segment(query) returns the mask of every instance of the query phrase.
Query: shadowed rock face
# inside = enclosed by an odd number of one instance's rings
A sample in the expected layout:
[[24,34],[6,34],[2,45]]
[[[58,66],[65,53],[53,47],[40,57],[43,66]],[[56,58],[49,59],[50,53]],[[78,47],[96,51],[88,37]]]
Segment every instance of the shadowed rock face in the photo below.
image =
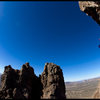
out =
[[65,87],[63,75],[62,71],[59,66],[56,65],[52,63],[46,63],[44,69],[44,70],[41,76],[41,81],[43,85],[43,90],[42,91],[43,93],[42,98],[45,99],[65,99]]
[[4,72],[1,77],[1,83],[0,98],[3,99],[34,99],[34,98],[38,99],[42,98],[57,99],[64,99],[65,97],[65,87],[63,75],[62,71],[59,66],[56,65],[52,63],[47,63],[45,66],[43,73],[38,77],[35,75],[34,70],[29,64],[30,63],[27,63],[22,66],[21,70],[17,70],[13,69],[9,64],[9,66],[5,66],[5,68]]
[[79,6],[81,11],[85,12],[86,14],[90,16],[100,25],[100,1],[79,1]]
[[34,74],[34,70],[33,69],[29,64],[30,63],[27,63],[23,65],[21,69],[22,70],[14,70],[10,65],[5,67],[5,70],[2,76],[1,77],[1,85],[0,98],[5,99],[29,99],[36,98],[40,98],[41,89],[40,88],[40,82],[38,77]]

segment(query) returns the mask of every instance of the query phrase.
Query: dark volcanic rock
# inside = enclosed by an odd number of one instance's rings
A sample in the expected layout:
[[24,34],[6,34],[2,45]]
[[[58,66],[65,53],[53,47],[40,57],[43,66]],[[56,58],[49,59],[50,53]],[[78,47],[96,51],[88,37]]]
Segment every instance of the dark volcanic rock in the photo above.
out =
[[46,63],[44,69],[44,70],[41,76],[41,82],[43,85],[43,91],[42,89],[43,94],[41,98],[44,99],[65,99],[65,85],[62,71],[59,66],[56,65],[52,63]]
[[86,14],[90,16],[100,25],[100,1],[79,1],[79,6],[81,11],[85,12]]
[[2,76],[1,77],[1,85],[0,98],[5,99],[29,99],[36,98],[40,98],[40,92],[41,94],[40,85],[40,81],[38,77],[34,74],[34,70],[33,69],[29,64],[30,63],[27,63],[23,65],[21,69],[22,70],[14,70],[10,65],[5,67],[5,70]]

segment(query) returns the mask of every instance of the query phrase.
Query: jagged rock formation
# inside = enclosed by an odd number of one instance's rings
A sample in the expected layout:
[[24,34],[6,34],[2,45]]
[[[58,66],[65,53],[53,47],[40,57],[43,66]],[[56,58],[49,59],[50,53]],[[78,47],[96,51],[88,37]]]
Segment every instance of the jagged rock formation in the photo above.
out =
[[81,11],[85,12],[86,14],[90,16],[100,25],[100,1],[79,1],[79,6]]
[[1,85],[0,98],[3,99],[29,99],[36,98],[40,98],[41,89],[40,86],[39,78],[34,74],[34,70],[33,69],[29,64],[30,63],[27,63],[23,65],[21,69],[22,70],[14,70],[10,65],[5,67],[5,70],[2,76],[1,77]]
[[42,98],[45,99],[65,99],[65,88],[63,75],[62,71],[59,66],[56,65],[52,63],[46,63],[44,69],[44,70],[41,76],[41,81],[43,85],[43,91],[42,89],[43,93]]
[[[61,98],[61,99],[65,98],[65,86],[64,82],[63,75],[62,71],[59,66],[55,65],[56,64],[51,63],[46,64],[45,68],[42,74],[38,77],[35,75],[34,70],[29,64],[30,63],[27,63],[22,66],[21,70],[17,70],[13,69],[9,64],[9,66],[5,66],[5,68],[4,72],[1,77],[1,86],[0,95],[0,99],[34,99],[34,98],[38,99],[42,98],[46,98],[53,99],[51,98],[57,99],[55,98],[59,99]],[[47,96],[45,95],[46,93],[47,95]]]

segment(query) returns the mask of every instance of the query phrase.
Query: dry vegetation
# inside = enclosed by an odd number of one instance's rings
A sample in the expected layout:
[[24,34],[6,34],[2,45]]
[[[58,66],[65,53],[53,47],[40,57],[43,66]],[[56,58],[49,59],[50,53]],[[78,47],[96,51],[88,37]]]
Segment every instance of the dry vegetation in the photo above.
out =
[[99,96],[98,95],[100,88],[99,89],[100,85],[100,78],[95,78],[93,79],[87,80],[76,82],[74,82],[66,83],[66,94],[67,98],[76,98],[76,99],[80,98],[84,99],[82,98],[98,98]]

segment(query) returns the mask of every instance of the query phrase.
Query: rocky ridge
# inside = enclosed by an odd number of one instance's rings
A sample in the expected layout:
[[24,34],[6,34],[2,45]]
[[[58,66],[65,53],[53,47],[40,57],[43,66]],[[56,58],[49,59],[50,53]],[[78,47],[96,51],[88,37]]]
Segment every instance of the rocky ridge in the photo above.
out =
[[7,66],[5,66],[5,68],[4,72],[1,77],[1,83],[0,98],[3,99],[35,99],[33,98],[42,99],[65,99],[65,87],[63,75],[62,71],[60,67],[52,63],[46,63],[46,65],[45,65],[43,73],[38,77],[35,75],[34,70],[29,64],[30,63],[27,63],[21,66],[23,67],[19,70],[16,70],[11,67],[11,65]]

